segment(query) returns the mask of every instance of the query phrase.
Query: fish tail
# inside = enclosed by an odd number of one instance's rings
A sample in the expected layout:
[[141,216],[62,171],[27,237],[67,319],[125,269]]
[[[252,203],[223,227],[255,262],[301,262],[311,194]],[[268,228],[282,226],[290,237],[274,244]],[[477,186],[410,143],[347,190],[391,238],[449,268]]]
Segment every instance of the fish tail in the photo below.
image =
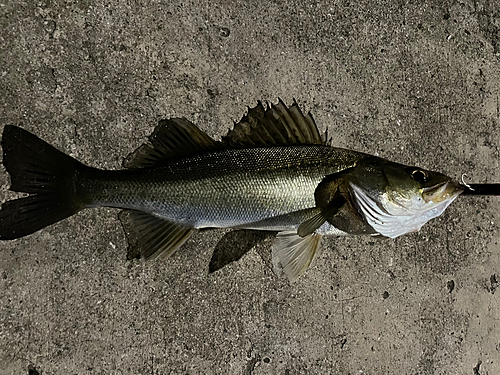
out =
[[0,212],[0,240],[10,240],[25,236],[70,216],[85,207],[83,200],[78,197],[76,180],[78,173],[86,167],[78,161],[58,150],[44,141],[27,131],[15,126],[7,125],[4,129],[1,143],[3,150],[3,163],[11,178],[11,185],[10,190],[30,194],[28,196],[3,203]]

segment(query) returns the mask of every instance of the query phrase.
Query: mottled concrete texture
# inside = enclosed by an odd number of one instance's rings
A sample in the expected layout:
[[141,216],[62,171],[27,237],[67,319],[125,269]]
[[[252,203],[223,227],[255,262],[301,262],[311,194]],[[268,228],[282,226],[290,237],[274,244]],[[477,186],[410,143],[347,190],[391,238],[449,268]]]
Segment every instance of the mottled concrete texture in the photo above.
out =
[[[118,169],[124,157],[142,143],[162,117],[184,116],[218,138],[258,100],[275,101],[279,96],[289,105],[295,97],[303,109],[312,111],[321,130],[328,127],[337,145],[444,172],[459,179],[464,172],[473,183],[500,181],[500,5],[496,0],[459,1],[240,1],[54,0],[4,1],[0,5],[0,123],[20,125],[91,166]],[[211,255],[226,231],[198,231],[176,254],[161,264],[145,264],[139,260],[127,260],[127,241],[114,209],[91,209],[25,238],[0,244],[0,373],[5,374],[443,374],[500,375],[500,198],[459,198],[445,213],[418,232],[392,241],[363,238],[326,239],[315,266],[294,285],[274,277],[270,263],[270,239],[259,242],[239,260],[209,274]],[[11,198],[9,179],[2,166],[0,200]],[[237,248],[240,243],[228,241],[225,246]]]

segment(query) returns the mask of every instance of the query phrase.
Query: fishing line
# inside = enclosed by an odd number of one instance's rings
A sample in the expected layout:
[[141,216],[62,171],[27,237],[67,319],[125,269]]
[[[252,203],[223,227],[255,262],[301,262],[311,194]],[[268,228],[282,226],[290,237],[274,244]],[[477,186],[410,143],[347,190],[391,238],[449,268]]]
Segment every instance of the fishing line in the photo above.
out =
[[462,185],[463,185],[468,188],[472,191],[474,191],[474,190],[470,185],[465,182],[464,177],[468,177],[468,175],[464,173],[464,175],[463,173],[461,179]]
[[500,183],[494,184],[466,184],[462,185],[464,192],[460,195],[477,196],[482,196],[486,195],[495,196],[500,196]]

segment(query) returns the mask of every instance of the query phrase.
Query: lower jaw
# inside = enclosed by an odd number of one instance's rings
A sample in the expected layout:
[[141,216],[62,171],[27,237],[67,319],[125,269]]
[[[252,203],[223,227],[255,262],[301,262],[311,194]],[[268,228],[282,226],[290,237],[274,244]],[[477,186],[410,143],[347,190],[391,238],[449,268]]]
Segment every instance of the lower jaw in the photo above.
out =
[[432,189],[428,192],[436,192],[432,194],[427,194],[424,191],[423,198],[427,202],[439,203],[452,198],[460,194],[463,190],[456,184],[452,182],[447,182]]

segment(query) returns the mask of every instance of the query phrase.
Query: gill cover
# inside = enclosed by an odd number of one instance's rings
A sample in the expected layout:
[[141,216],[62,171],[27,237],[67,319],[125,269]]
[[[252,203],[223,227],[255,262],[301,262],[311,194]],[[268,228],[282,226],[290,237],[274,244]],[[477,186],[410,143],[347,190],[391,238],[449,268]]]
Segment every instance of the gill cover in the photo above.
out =
[[437,172],[428,171],[414,167],[410,167],[373,157],[369,157],[361,162],[346,178],[349,188],[349,192],[356,207],[364,219],[377,233],[386,237],[395,238],[407,233],[417,231],[430,220],[441,215],[448,206],[462,191],[459,185],[446,176]]

